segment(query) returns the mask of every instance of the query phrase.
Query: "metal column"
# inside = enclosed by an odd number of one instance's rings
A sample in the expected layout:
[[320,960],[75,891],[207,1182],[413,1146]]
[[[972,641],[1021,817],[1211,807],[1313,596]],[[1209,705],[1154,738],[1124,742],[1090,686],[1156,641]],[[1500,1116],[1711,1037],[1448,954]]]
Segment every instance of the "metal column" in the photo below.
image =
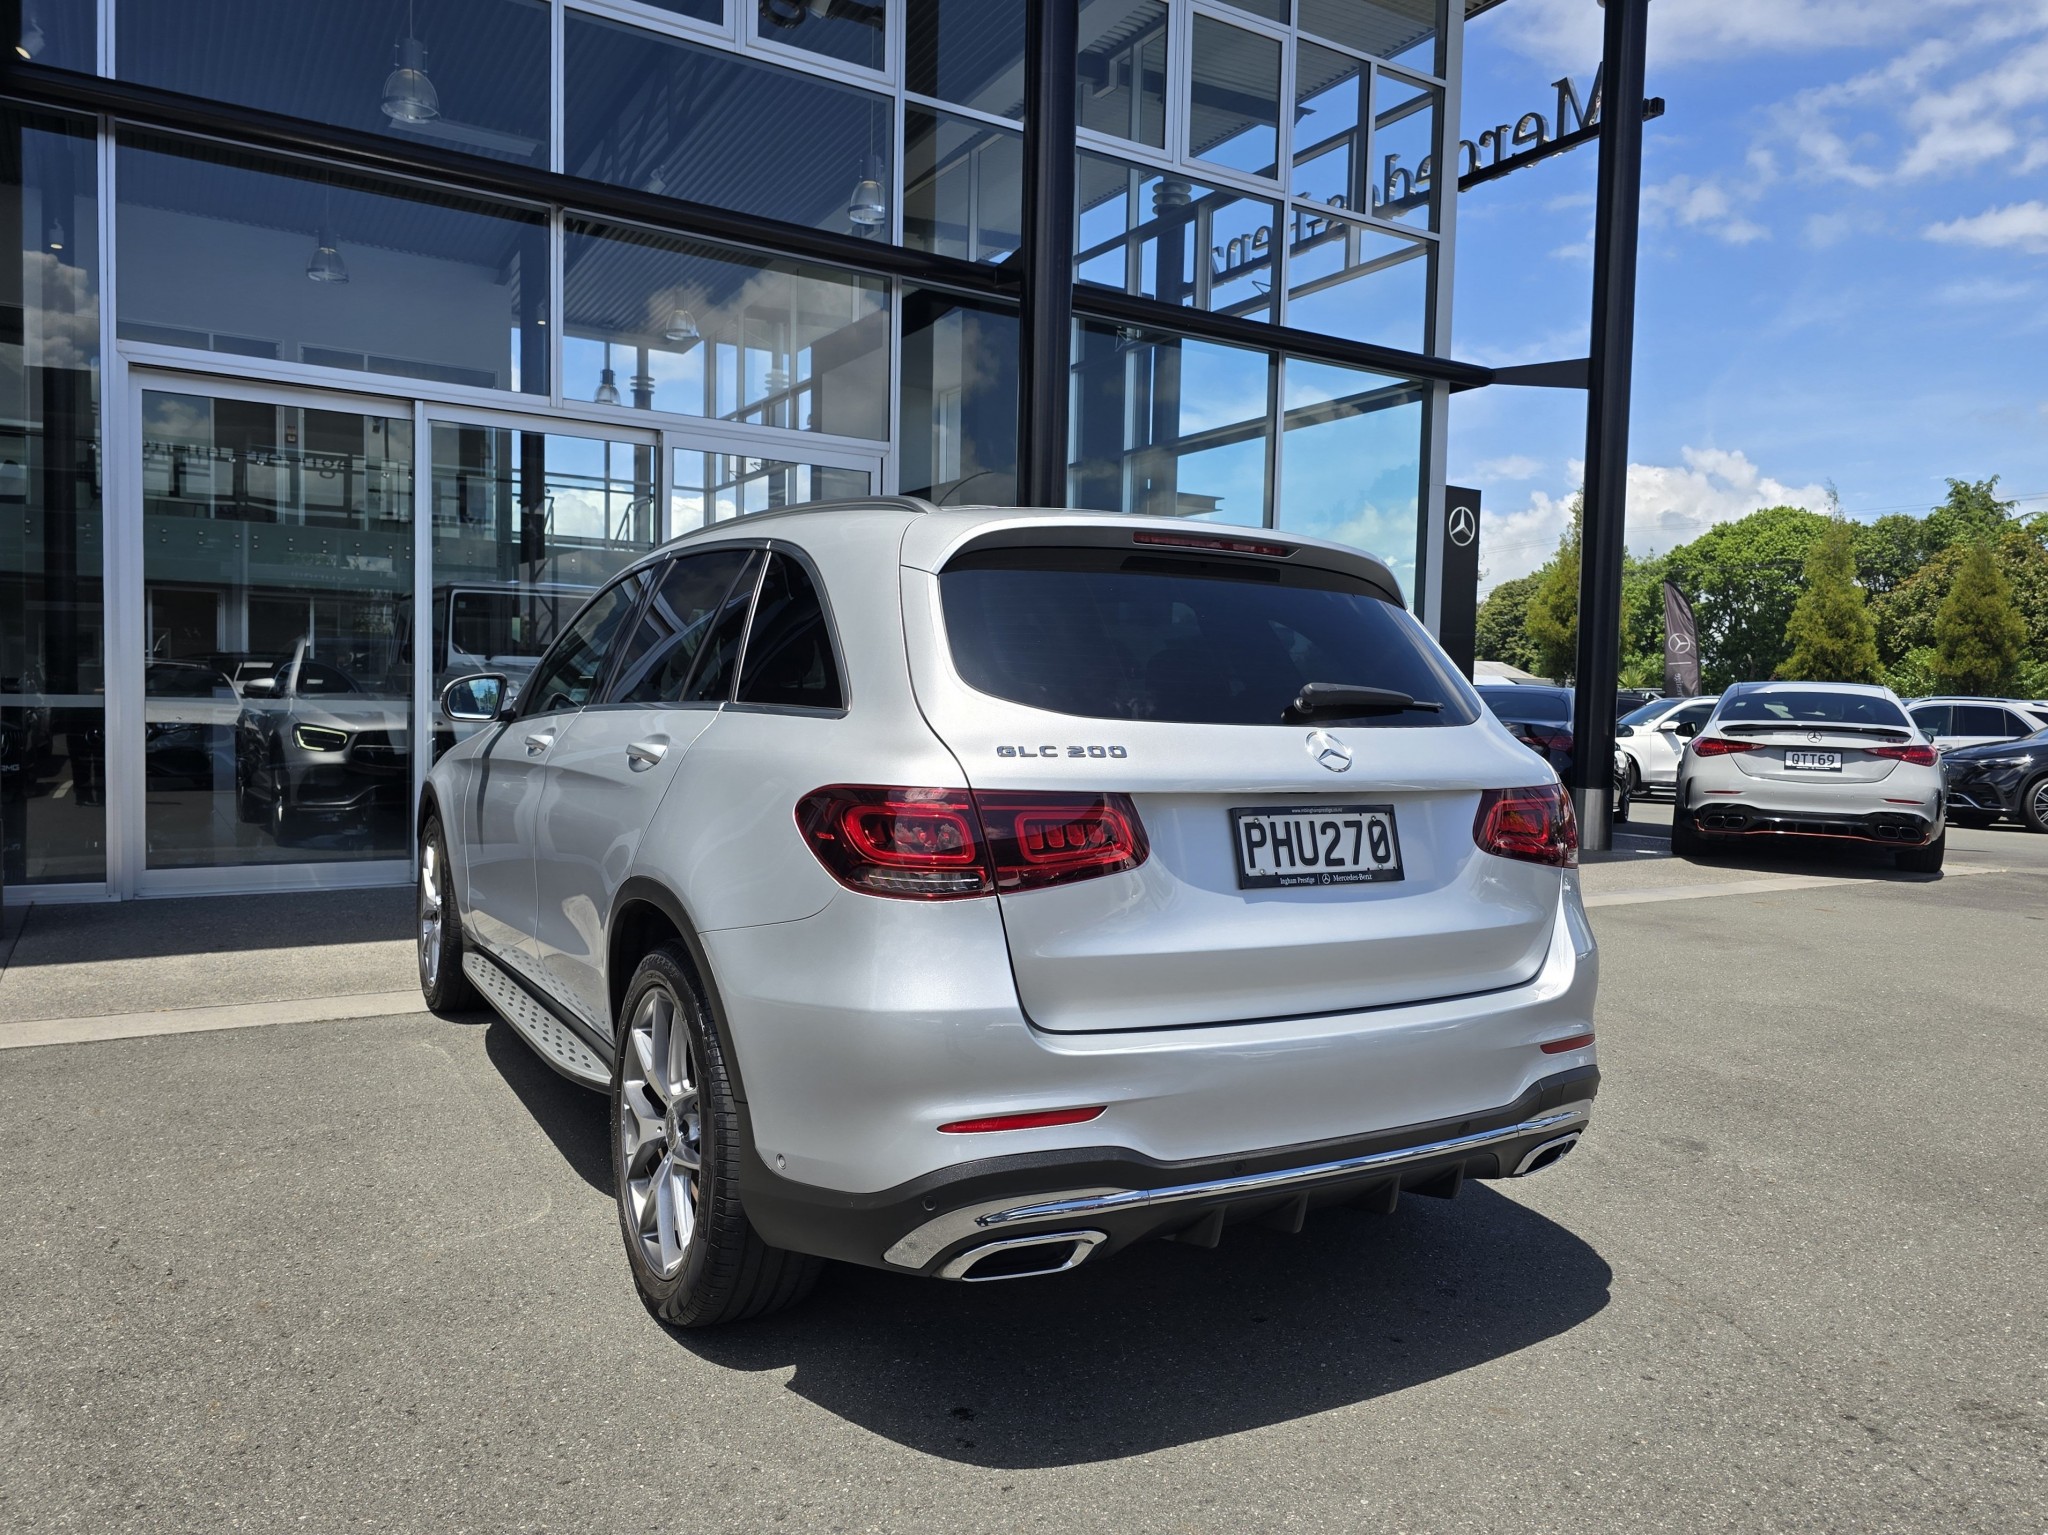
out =
[[1067,504],[1068,392],[1075,209],[1075,142],[1078,9],[1072,0],[1030,0],[1027,13],[1025,68],[1026,119],[1023,150],[1022,299],[1018,393],[1018,503],[1059,508]]
[[1620,640],[1625,509],[1644,114],[1645,46],[1648,0],[1606,0],[1591,342],[1571,783],[1585,849],[1597,852],[1611,847],[1611,795]]

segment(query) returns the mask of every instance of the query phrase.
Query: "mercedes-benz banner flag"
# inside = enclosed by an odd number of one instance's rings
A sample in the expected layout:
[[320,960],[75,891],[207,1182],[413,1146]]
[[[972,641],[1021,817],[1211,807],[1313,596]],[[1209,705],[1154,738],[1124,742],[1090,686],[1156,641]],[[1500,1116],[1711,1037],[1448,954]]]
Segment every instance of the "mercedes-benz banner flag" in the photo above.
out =
[[1665,624],[1664,693],[1672,697],[1692,696],[1700,692],[1700,671],[1696,625],[1690,602],[1676,585],[1667,581],[1663,586]]

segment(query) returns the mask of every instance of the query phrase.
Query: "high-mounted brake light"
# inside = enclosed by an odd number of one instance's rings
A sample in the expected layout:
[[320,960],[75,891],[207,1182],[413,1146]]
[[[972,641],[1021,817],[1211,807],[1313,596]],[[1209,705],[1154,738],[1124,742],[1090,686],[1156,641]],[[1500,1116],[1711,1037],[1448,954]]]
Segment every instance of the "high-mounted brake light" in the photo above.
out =
[[1482,851],[1508,858],[1559,867],[1576,867],[1578,860],[1578,832],[1571,800],[1557,783],[1521,788],[1484,790],[1474,822],[1474,841]]
[[1085,1107],[1006,1114],[951,1122],[938,1126],[941,1133],[958,1134],[984,1133],[1085,1123],[1096,1119],[1106,1111],[1104,1106]]
[[1122,794],[1020,793],[836,784],[807,794],[796,806],[797,825],[814,854],[841,883],[866,894],[939,901],[1040,888],[1134,869],[1148,857],[1149,846],[1134,804]]
[[1933,766],[1937,760],[1937,755],[1933,747],[1925,744],[1907,745],[1882,745],[1866,748],[1871,755],[1895,760],[1918,766]]
[[1293,546],[1272,542],[1220,535],[1185,534],[1140,530],[1132,534],[1134,543],[1240,554],[1250,554],[1280,558],[1290,557],[1295,551]]
[[1747,740],[1715,736],[1694,737],[1692,747],[1698,757],[1710,757],[1745,753],[1759,750],[1758,743]]

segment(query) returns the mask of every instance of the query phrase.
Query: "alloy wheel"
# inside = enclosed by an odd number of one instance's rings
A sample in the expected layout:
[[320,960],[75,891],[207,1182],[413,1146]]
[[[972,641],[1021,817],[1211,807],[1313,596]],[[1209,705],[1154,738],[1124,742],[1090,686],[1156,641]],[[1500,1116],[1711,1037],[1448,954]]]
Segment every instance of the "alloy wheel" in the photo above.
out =
[[2035,785],[2031,795],[2030,807],[2033,816],[2038,824],[2048,824],[2048,777],[2045,777]]
[[666,1279],[683,1267],[696,1227],[697,1183],[701,1169],[702,1126],[697,1064],[677,997],[658,984],[643,995],[628,1030],[620,1079],[618,1129],[624,1198],[630,1223],[647,1266]]
[[421,847],[419,879],[418,916],[419,965],[426,984],[430,989],[438,983],[444,918],[440,878],[439,847],[434,841],[425,841]]

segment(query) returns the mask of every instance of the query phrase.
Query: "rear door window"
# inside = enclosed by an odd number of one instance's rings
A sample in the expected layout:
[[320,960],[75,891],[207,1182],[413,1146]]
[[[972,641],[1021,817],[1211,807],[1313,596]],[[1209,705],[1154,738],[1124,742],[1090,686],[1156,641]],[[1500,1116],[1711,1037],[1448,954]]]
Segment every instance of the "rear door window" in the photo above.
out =
[[1472,694],[1410,615],[1356,578],[1329,571],[1216,558],[1138,554],[1116,549],[1031,547],[972,550],[950,563],[939,579],[952,660],[963,681],[979,692],[1038,709],[1087,718],[1234,725],[1276,725],[1306,683],[1319,682],[1388,689],[1440,707],[1361,715],[1346,724],[1395,728],[1470,724],[1477,716]]
[[1928,737],[1932,738],[1949,734],[1948,728],[1950,713],[1948,706],[1929,706],[1912,710],[1913,723]]
[[736,701],[744,704],[832,710],[843,708],[843,693],[828,621],[814,579],[798,561],[783,553],[774,553],[764,573],[744,654]]
[[673,561],[661,577],[615,671],[609,694],[614,702],[645,704],[681,702],[696,662],[732,589],[739,583],[751,564],[752,550],[731,547],[683,556]]
[[2012,728],[2004,710],[1995,706],[1975,705],[1957,705],[1955,709],[1956,727],[1953,733],[1962,736],[2004,738],[2020,733]]

